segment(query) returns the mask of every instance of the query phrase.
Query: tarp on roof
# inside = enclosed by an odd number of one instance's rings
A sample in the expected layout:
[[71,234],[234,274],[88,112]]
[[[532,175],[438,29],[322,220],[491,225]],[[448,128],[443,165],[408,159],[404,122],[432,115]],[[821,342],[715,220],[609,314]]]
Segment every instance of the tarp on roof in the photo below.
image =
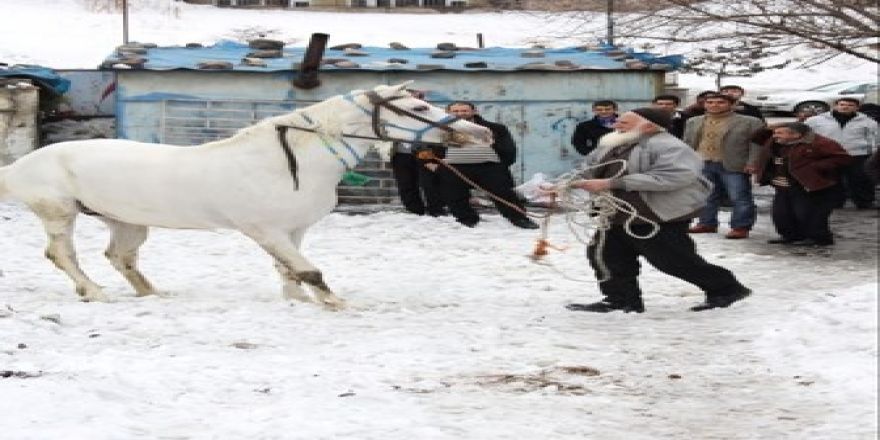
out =
[[[683,59],[681,55],[663,56],[606,46],[588,50],[583,48],[537,49],[508,48],[462,49],[456,50],[454,58],[432,58],[432,54],[439,50],[431,48],[416,48],[405,50],[375,47],[365,47],[355,50],[364,56],[351,56],[340,50],[326,50],[323,60],[328,61],[343,59],[355,63],[357,67],[342,67],[327,63],[321,66],[322,71],[344,70],[397,71],[438,70],[471,71],[558,70],[608,70],[631,69],[632,61],[639,61],[645,64],[641,69],[672,70],[681,66]],[[242,43],[230,41],[222,41],[210,47],[161,47],[147,48],[145,54],[134,55],[147,59],[141,68],[150,70],[197,69],[200,63],[212,61],[224,61],[232,64],[234,71],[253,71],[257,72],[298,70],[295,65],[301,61],[307,48],[283,48],[283,58],[264,58],[265,67],[246,65],[240,61],[255,50]],[[111,66],[122,58],[117,54],[105,60],[104,66]],[[523,54],[534,55],[538,52],[544,56],[530,57]],[[405,63],[391,62],[392,59],[405,60]],[[485,63],[477,68],[471,63]]]
[[14,65],[7,68],[0,68],[0,78],[20,78],[29,79],[47,91],[60,95],[66,93],[70,87],[70,81],[60,76],[52,69],[40,66],[32,65]]

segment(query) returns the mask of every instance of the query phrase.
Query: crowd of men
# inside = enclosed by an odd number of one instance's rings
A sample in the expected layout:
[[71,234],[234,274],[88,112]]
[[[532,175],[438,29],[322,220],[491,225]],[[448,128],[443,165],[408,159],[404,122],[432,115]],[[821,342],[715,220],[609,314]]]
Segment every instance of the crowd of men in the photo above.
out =
[[[767,125],[759,109],[742,101],[744,89],[731,84],[716,91],[701,92],[694,103],[682,109],[679,97],[672,95],[655,96],[650,107],[637,108],[620,114],[614,100],[597,100],[592,105],[593,118],[577,124],[570,143],[584,158],[590,170],[570,186],[596,193],[609,193],[632,206],[638,215],[637,220],[615,215],[600,247],[595,239],[586,252],[600,282],[601,302],[568,304],[569,310],[604,313],[614,311],[642,313],[645,309],[638,281],[640,255],[659,270],[702,288],[706,300],[690,309],[694,311],[723,308],[752,294],[729,270],[703,260],[689,234],[718,233],[720,208],[726,203],[731,209],[726,239],[747,239],[756,220],[757,212],[752,191],[753,183],[773,187],[772,221],[779,236],[768,241],[771,245],[825,247],[835,244],[828,222],[832,212],[851,200],[856,209],[875,209],[874,192],[880,170],[877,115],[861,113],[859,100],[842,96],[826,114],[797,114],[797,121]],[[404,207],[414,214],[445,215],[448,210],[460,224],[475,228],[480,218],[470,203],[471,189],[477,186],[492,194],[497,210],[516,227],[533,229],[539,227],[527,217],[522,201],[517,197],[509,167],[516,161],[516,146],[507,128],[479,117],[473,102],[454,102],[446,108],[452,114],[491,129],[495,137],[493,146],[480,149],[451,149],[420,158],[414,155],[419,146],[397,145],[392,163]]]

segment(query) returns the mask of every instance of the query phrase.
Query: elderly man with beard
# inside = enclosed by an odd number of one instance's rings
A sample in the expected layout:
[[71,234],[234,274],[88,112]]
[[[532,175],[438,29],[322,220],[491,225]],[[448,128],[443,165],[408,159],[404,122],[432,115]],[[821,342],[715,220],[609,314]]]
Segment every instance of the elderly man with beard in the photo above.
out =
[[[618,310],[639,313],[644,311],[642,293],[637,280],[640,271],[639,256],[643,257],[658,270],[695,285],[704,290],[706,301],[690,309],[696,311],[725,307],[748,296],[752,292],[740,283],[729,270],[709,263],[697,254],[695,244],[688,234],[689,222],[703,206],[711,186],[702,176],[703,161],[693,149],[666,131],[670,117],[668,112],[654,108],[639,108],[622,115],[614,125],[615,131],[604,136],[598,148],[586,158],[587,165],[593,166],[587,179],[574,181],[570,186],[596,193],[608,192],[632,205],[641,217],[626,227],[627,216],[620,213],[614,216],[603,247],[599,250],[596,239],[588,247],[587,251],[591,266],[598,275],[607,277],[598,284],[604,300],[588,304],[568,304],[568,310],[604,313]],[[623,166],[620,161],[627,163],[621,175],[615,178]],[[654,227],[659,229],[647,239]]]

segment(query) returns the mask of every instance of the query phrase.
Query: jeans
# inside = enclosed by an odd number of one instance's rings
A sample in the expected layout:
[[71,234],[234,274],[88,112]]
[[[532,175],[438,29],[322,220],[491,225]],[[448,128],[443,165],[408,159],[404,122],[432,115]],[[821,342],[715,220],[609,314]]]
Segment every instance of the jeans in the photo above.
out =
[[713,183],[713,190],[708,199],[706,205],[701,212],[698,223],[709,226],[718,226],[718,213],[722,197],[726,190],[733,207],[730,222],[730,228],[752,229],[756,216],[756,208],[753,201],[752,188],[749,174],[741,172],[734,172],[724,169],[721,162],[704,161],[703,175]]

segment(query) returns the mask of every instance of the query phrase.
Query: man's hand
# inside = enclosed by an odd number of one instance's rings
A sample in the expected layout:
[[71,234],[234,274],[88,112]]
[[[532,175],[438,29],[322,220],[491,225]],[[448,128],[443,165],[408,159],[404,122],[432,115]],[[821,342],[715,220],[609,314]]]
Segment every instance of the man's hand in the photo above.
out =
[[588,179],[586,180],[581,180],[572,182],[571,187],[576,188],[582,189],[591,192],[599,192],[609,190],[611,187],[611,179]]

